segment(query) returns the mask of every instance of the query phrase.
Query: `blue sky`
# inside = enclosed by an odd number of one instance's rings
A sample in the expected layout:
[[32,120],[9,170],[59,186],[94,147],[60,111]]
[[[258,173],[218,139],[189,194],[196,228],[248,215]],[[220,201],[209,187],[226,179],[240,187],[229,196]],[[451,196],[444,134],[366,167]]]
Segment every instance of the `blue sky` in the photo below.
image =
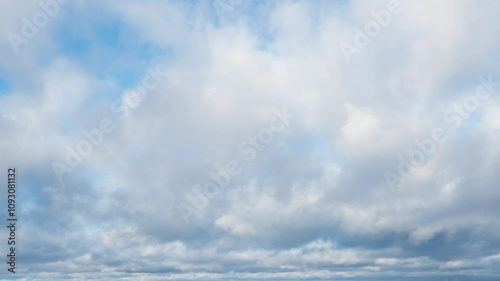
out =
[[[0,155],[1,167],[15,166],[19,169],[17,274],[8,273],[5,262],[0,273],[0,280],[331,280],[373,281],[392,280],[439,281],[500,280],[498,181],[500,126],[500,68],[497,62],[500,39],[498,31],[498,1],[315,0],[252,1],[248,0],[147,1],[29,0],[1,4],[0,15]],[[6,209],[6,200],[0,199],[0,209]],[[8,235],[6,229],[0,229],[0,238]],[[46,23],[34,25],[46,15]],[[2,254],[8,248],[1,242]]]

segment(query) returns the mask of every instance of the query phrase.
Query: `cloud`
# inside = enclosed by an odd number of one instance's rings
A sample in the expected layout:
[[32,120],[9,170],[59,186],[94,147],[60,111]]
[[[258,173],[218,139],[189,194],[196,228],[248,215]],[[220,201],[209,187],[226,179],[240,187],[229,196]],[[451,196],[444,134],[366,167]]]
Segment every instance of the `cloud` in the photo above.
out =
[[[374,12],[387,8],[387,1],[305,1],[249,2],[227,1],[222,15],[213,1],[109,1],[98,2],[78,1],[68,3],[33,40],[22,46],[22,52],[15,56],[6,34],[22,29],[22,16],[30,17],[39,7],[36,1],[9,5],[0,11],[4,40],[0,42],[0,77],[6,84],[0,95],[1,165],[19,167],[19,275],[29,280],[89,279],[156,280],[289,280],[298,278],[352,280],[493,280],[499,276],[499,194],[496,173],[500,160],[498,151],[500,102],[497,88],[421,167],[416,168],[397,191],[388,186],[383,173],[398,168],[399,155],[407,155],[415,141],[429,136],[436,127],[449,125],[443,117],[444,110],[474,93],[478,75],[500,81],[500,69],[496,63],[499,42],[495,1],[401,1],[403,11],[348,64],[338,44],[352,41],[358,27],[364,27]],[[213,180],[209,174],[222,170],[232,159],[241,165],[241,172],[188,224],[178,209],[179,202],[191,201],[193,189]],[[105,117],[116,127],[60,182],[50,163],[65,160],[67,147],[75,147],[85,136],[82,130],[96,129]],[[286,107],[296,117],[248,162],[237,146],[270,125],[274,110]],[[126,119],[114,105],[127,105],[152,66],[159,66],[167,75],[141,102],[131,107]],[[1,280],[12,277],[2,272]]]

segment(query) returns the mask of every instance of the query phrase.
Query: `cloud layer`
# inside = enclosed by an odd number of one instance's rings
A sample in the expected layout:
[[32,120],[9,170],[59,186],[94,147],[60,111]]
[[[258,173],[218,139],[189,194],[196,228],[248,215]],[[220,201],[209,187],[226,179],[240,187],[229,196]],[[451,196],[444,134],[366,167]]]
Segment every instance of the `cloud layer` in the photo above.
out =
[[[0,41],[0,164],[19,167],[19,276],[31,280],[93,279],[98,280],[295,280],[497,280],[500,276],[499,180],[496,173],[500,164],[500,84],[498,16],[499,1],[398,1],[401,8],[367,45],[347,58],[341,47],[343,42],[355,46],[367,23],[394,1],[98,1],[25,1],[7,4],[0,11],[0,29],[5,39]],[[419,149],[418,142],[431,137],[437,127],[446,131],[446,137],[421,164],[413,167],[396,187],[388,183],[385,173],[398,171],[402,159]],[[22,31],[42,13],[47,13],[47,22],[28,39]],[[482,85],[490,94],[473,108],[466,101]],[[277,129],[276,112],[285,110],[294,116]],[[455,128],[449,118],[460,116],[461,126]],[[12,43],[12,32],[24,39],[23,43]],[[237,163],[237,173],[228,173],[230,163]],[[226,171],[230,177],[223,185],[218,182]],[[55,171],[53,162],[68,168]],[[1,237],[8,237],[6,229],[0,230]],[[479,78],[493,80],[487,86]],[[5,269],[0,278],[10,278]]]

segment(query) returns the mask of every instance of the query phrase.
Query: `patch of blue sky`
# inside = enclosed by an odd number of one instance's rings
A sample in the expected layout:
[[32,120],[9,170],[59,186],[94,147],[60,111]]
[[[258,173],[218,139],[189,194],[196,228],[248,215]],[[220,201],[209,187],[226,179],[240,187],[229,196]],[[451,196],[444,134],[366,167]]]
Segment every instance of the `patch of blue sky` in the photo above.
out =
[[0,96],[8,95],[11,91],[11,87],[10,84],[4,76],[3,78],[0,74]]
[[326,138],[320,137],[303,136],[301,137],[291,138],[286,141],[287,146],[291,152],[297,155],[308,155],[315,152],[322,156],[326,161],[332,161],[341,165],[346,163],[347,159],[345,155],[336,150],[330,145],[329,146]]
[[477,111],[473,112],[472,112],[467,120],[468,121],[467,124],[473,125],[477,125],[481,123],[482,121],[482,117],[483,117],[481,112]]
[[93,185],[97,185],[102,184],[108,181],[109,181],[107,174],[106,174],[102,172],[95,171],[93,172],[88,174],[88,179],[92,184]]
[[[461,119],[461,123],[459,127],[455,128],[450,126],[447,129],[447,136],[450,141],[460,140],[466,135],[476,135],[478,127],[481,125],[483,119],[483,115],[479,107],[476,111],[472,112],[468,116]],[[459,116],[458,114],[453,115],[455,118]]]
[[138,86],[150,63],[156,60],[167,61],[173,58],[173,52],[171,48],[161,48],[150,43],[138,40],[141,36],[130,26],[118,19],[111,20],[107,22],[99,19],[102,13],[98,12],[86,22],[82,23],[70,18],[66,19],[66,23],[53,30],[53,40],[57,43],[58,55],[68,58],[77,63],[85,70],[102,80],[109,80],[116,83],[116,88],[102,96],[105,98],[116,99],[124,89],[133,88]]

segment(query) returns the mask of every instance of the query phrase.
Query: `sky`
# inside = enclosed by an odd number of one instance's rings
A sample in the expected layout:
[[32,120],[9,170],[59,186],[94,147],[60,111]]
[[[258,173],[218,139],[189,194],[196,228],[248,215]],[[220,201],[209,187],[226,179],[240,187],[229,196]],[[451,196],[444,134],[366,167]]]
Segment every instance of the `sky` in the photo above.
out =
[[500,166],[500,33],[500,2],[492,0],[356,0],[214,0],[56,0],[24,1],[4,0],[0,6],[0,222],[7,224],[7,168],[16,166],[16,273],[8,272],[9,228],[0,227],[1,280],[264,280],[441,281],[500,280],[500,181],[497,173]]

